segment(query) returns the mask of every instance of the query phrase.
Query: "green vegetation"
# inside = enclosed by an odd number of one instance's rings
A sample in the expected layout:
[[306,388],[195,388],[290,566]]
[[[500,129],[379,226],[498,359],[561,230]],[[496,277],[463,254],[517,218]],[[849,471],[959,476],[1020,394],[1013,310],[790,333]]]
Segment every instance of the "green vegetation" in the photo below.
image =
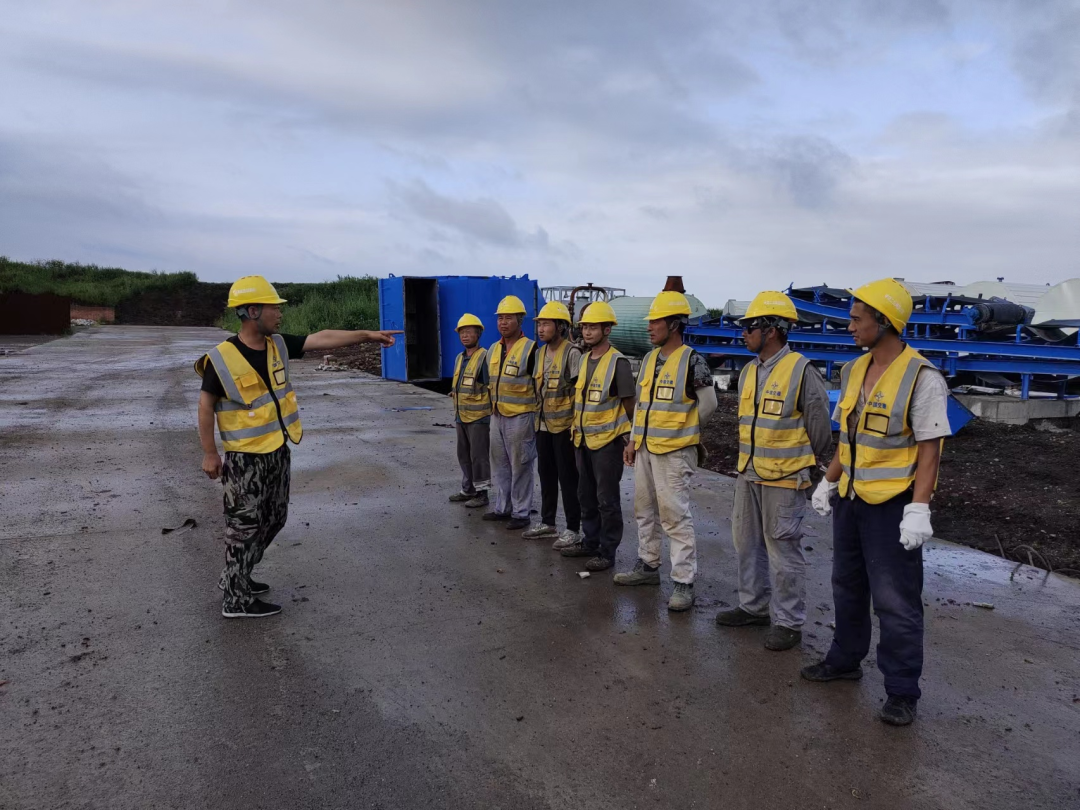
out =
[[190,287],[198,283],[196,275],[190,272],[167,273],[139,272],[57,261],[19,262],[0,256],[0,292],[49,293],[70,297],[77,303],[102,306],[115,306],[123,300],[151,290],[175,290]]
[[[377,329],[379,324],[377,279],[370,277],[339,276],[336,281],[316,284],[302,283],[274,283],[279,295],[288,301],[283,307],[282,332],[293,334],[308,334],[325,329]],[[227,310],[222,319],[222,326],[234,332],[239,330],[240,321],[232,310]]]

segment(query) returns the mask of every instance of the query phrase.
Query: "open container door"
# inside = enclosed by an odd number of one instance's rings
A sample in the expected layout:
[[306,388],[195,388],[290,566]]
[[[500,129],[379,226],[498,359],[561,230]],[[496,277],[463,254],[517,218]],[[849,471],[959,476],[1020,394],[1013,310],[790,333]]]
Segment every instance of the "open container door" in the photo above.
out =
[[403,330],[405,335],[399,336],[393,347],[382,349],[383,378],[407,382],[435,381],[441,379],[441,349],[439,333],[439,285],[435,278],[390,276],[379,280],[380,328],[386,330]]

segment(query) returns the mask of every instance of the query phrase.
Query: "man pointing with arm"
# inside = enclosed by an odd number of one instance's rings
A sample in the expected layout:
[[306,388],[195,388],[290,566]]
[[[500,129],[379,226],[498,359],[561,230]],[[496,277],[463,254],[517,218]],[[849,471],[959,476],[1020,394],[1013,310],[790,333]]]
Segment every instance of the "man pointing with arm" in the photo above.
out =
[[[254,597],[270,590],[269,586],[251,580],[251,570],[286,523],[290,482],[290,454],[288,443],[299,444],[303,434],[297,402],[289,376],[289,360],[301,358],[306,351],[326,350],[364,342],[376,342],[388,348],[400,332],[325,330],[306,336],[278,335],[282,317],[280,305],[286,303],[262,276],[245,276],[232,285],[227,303],[241,319],[241,330],[195,362],[195,370],[202,378],[198,418],[203,455],[202,469],[211,480],[223,479],[226,523],[226,564],[218,585],[224,592],[222,615],[228,618],[264,617],[280,613],[280,607]],[[225,452],[224,463],[218,452],[214,437],[215,416]]]

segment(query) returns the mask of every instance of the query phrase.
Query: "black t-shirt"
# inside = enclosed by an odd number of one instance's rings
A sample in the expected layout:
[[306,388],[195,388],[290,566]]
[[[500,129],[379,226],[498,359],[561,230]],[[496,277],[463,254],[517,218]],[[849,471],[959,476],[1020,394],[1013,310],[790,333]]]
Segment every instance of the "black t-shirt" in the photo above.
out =
[[[239,337],[234,335],[227,341],[236,347],[244,359],[259,373],[268,389],[273,390],[269,378],[267,349],[254,350],[242,342]],[[225,398],[226,394],[214,367],[212,363],[207,363],[203,374],[201,390],[209,393],[220,398]],[[288,335],[282,334],[286,347],[289,359],[301,359],[304,355],[304,346],[307,336]]]

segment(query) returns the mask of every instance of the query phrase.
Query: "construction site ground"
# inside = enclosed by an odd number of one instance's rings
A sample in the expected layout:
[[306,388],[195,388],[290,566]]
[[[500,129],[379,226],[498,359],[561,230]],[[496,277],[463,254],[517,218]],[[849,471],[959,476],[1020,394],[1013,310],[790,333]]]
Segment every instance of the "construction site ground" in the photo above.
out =
[[[926,667],[918,722],[902,730],[875,719],[885,693],[871,653],[862,682],[821,685],[801,681],[797,670],[822,656],[831,638],[829,523],[812,516],[807,523],[809,621],[802,649],[775,654],[762,648],[763,629],[725,630],[714,625],[715,611],[735,603],[735,564],[728,523],[734,480],[705,470],[696,475],[693,501],[699,544],[698,605],[685,615],[667,613],[669,589],[616,589],[607,573],[580,579],[581,560],[570,560],[445,500],[459,482],[448,398],[356,372],[316,372],[317,356],[293,365],[306,433],[294,452],[290,521],[257,570],[285,611],[270,620],[223,620],[216,583],[224,555],[221,485],[203,476],[194,419],[199,384],[191,363],[224,335],[210,328],[98,327],[0,359],[0,709],[0,806],[6,810],[192,808],[825,808],[1076,808],[1080,802],[1080,583],[957,545],[934,541],[926,547]],[[632,566],[635,554],[631,475],[622,484],[627,529],[617,568]]]

